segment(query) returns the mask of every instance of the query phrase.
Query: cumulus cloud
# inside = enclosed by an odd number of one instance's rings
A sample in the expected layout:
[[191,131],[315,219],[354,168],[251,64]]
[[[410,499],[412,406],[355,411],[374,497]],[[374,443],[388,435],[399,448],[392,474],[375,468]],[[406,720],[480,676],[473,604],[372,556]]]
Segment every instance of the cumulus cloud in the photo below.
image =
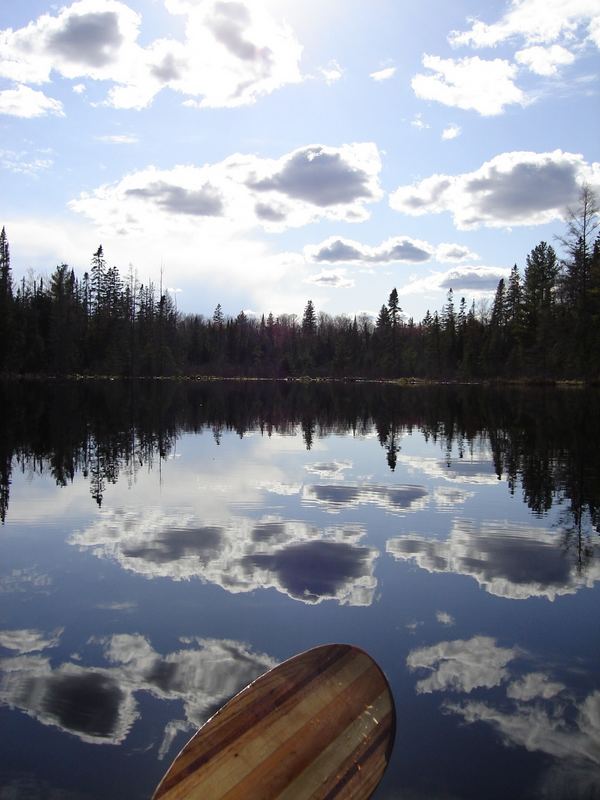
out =
[[[416,693],[450,692],[468,695],[477,690],[478,698],[444,699],[441,711],[458,715],[466,723],[485,722],[498,732],[506,745],[523,747],[530,752],[540,752],[559,760],[549,771],[543,782],[548,797],[587,797],[597,789],[598,767],[600,760],[600,692],[596,691],[582,696],[579,684],[568,686],[554,679],[548,670],[524,671],[524,662],[536,658],[531,654],[516,647],[501,647],[492,637],[476,636],[468,640],[443,641],[431,646],[412,650],[406,659],[409,670],[428,671],[428,676],[416,682]],[[479,699],[491,689],[491,701]],[[502,691],[499,687],[505,687],[505,697],[499,697]],[[577,670],[578,682],[582,672]]]
[[21,84],[15,88],[0,91],[0,114],[30,119],[49,115],[64,116],[63,106],[61,102],[46,96],[43,92],[33,89]]
[[403,262],[418,263],[429,260],[434,252],[434,248],[426,242],[406,237],[392,237],[376,247],[370,247],[355,241],[334,236],[317,245],[305,247],[304,253],[308,261],[333,263],[340,262],[359,262],[363,264],[374,264],[389,263],[399,261]]
[[0,75],[25,83],[42,83],[50,81],[55,73],[74,80],[84,78],[107,82],[110,86],[106,102],[116,108],[142,108],[150,104],[158,92],[167,87],[187,97],[187,104],[214,107],[245,105],[287,84],[300,81],[299,61],[302,49],[289,27],[274,19],[259,0],[230,2],[223,0],[207,0],[201,3],[166,0],[166,8],[172,14],[185,16],[185,37],[181,40],[164,38],[152,41],[144,47],[138,43],[143,18],[120,0],[79,0],[62,8],[56,15],[44,14],[21,29],[0,31]]
[[305,465],[305,470],[310,473],[318,475],[319,477],[333,479],[344,479],[344,471],[352,469],[353,465],[352,461],[339,461],[335,460],[330,462],[319,462],[307,465]]
[[430,73],[419,73],[412,78],[411,85],[417,97],[427,100],[433,100],[448,106],[475,111],[484,116],[491,116],[501,114],[507,105],[515,104],[526,105],[526,95],[513,83],[518,69],[508,61],[501,59],[485,60],[478,57],[466,57],[462,59],[443,59],[437,56],[425,54],[423,58],[423,65]]
[[358,263],[363,265],[386,264],[397,262],[412,263],[423,263],[434,258],[440,261],[457,262],[477,258],[477,255],[461,244],[444,243],[438,246],[406,236],[398,236],[388,239],[376,246],[371,246],[343,237],[333,236],[316,245],[309,245],[304,248],[304,256],[307,261],[315,263]]
[[452,626],[456,623],[454,617],[447,612],[441,611],[436,611],[436,618],[439,623],[446,626]]
[[223,232],[230,234],[232,225],[238,230],[249,229],[259,225],[271,230],[303,225],[322,219],[360,221],[369,217],[365,205],[379,199],[382,193],[379,185],[380,159],[376,144],[356,143],[334,147],[311,145],[299,148],[277,159],[262,159],[252,155],[235,154],[222,161],[201,166],[181,165],[162,170],[152,166],[125,176],[116,183],[102,186],[70,202],[71,209],[83,214],[108,230],[122,229],[124,219],[130,232],[144,232],[167,226],[178,230],[190,226],[190,217],[194,218],[194,230],[202,217],[210,218],[211,230],[215,231],[215,219],[221,219]]
[[439,283],[440,288],[445,289],[452,289],[458,291],[465,291],[485,293],[490,293],[496,289],[500,278],[507,276],[508,271],[501,268],[479,267],[459,267],[451,270],[444,274]]
[[494,294],[500,278],[507,278],[510,272],[509,268],[503,268],[479,266],[465,266],[453,268],[444,272],[436,271],[422,278],[415,278],[397,290],[400,295],[409,295],[413,294],[440,291],[446,291],[450,289],[457,293],[463,292],[473,296]]
[[494,639],[484,636],[476,636],[469,640],[444,641],[432,646],[413,650],[408,654],[406,662],[409,670],[428,670],[430,675],[416,683],[417,694],[428,694],[436,691],[469,693],[480,687],[491,688],[499,685],[510,677],[506,666],[519,655],[517,649],[499,647]]
[[324,67],[320,68],[320,73],[327,84],[330,85],[338,81],[343,77],[344,71],[336,60],[332,60]]
[[421,568],[432,573],[453,573],[472,577],[483,588],[491,594],[516,600],[538,597],[552,601],[561,596],[574,594],[584,587],[590,587],[600,580],[600,566],[595,561],[584,571],[579,570],[576,561],[563,550],[560,533],[502,521],[487,521],[478,526],[469,520],[457,519],[448,538],[442,541],[417,534],[408,534],[388,540],[386,549],[395,559],[414,562]]
[[21,656],[4,659],[0,666],[0,703],[19,709],[43,724],[59,728],[90,744],[118,745],[126,739],[140,713],[135,694],[145,692],[160,700],[179,703],[183,707],[184,719],[171,721],[167,725],[159,752],[160,759],[166,754],[177,732],[196,730],[223,702],[277,663],[266,654],[254,653],[246,644],[230,640],[190,638],[181,643],[187,646],[163,656],[156,652],[143,636],[136,634],[118,634],[99,640],[103,657],[108,666],[83,666],[72,663],[63,663],[56,667],[44,656]]
[[255,170],[262,172],[262,176],[257,175],[249,177],[247,184],[258,193],[273,192],[295,200],[300,200],[322,208],[351,204],[357,201],[372,200],[381,196],[374,180],[381,167],[376,145],[371,144],[342,145],[339,149],[316,145],[300,148],[277,162],[257,164]]
[[423,508],[429,494],[424,486],[404,485],[378,485],[374,484],[360,485],[326,484],[315,484],[304,487],[302,497],[305,503],[321,505],[331,513],[338,513],[343,510],[364,505],[375,505],[385,510],[395,513],[418,510]]
[[461,127],[455,124],[450,124],[442,131],[441,138],[444,140],[452,140],[456,138],[461,134]]
[[370,73],[370,77],[377,82],[388,80],[394,76],[396,72],[397,68],[393,66],[390,66]]
[[307,277],[304,282],[326,288],[352,288],[355,284],[354,280],[347,277],[345,270],[340,269],[336,270],[325,270]]
[[575,56],[564,47],[557,45],[553,45],[549,47],[537,46],[530,47],[519,51],[514,55],[517,62],[526,66],[536,74],[544,76],[552,76],[558,73],[559,67],[573,63]]
[[452,31],[449,37],[450,43],[455,46],[466,45],[477,47],[491,47],[516,37],[524,39],[528,43],[552,43],[563,37],[571,40],[581,29],[590,31],[600,15],[597,0],[512,0],[509,9],[497,22],[487,23],[473,19],[470,29],[463,31]]
[[25,654],[33,652],[39,652],[49,648],[56,647],[65,628],[59,628],[49,634],[37,630],[27,629],[5,630],[0,631],[0,647],[14,651],[16,651],[20,654]]
[[[468,459],[456,459],[451,462],[430,457],[410,456],[402,454],[398,455],[398,462],[411,474],[417,474],[421,473],[437,479],[442,479],[452,484],[483,485],[497,485],[499,481],[495,471],[491,453],[481,452]],[[436,491],[442,491],[445,487],[438,487]]]
[[215,584],[232,593],[248,592],[263,588],[273,588],[297,600],[312,604],[327,600],[349,605],[370,605],[377,582],[373,574],[377,551],[358,543],[365,533],[362,527],[349,525],[330,527],[320,531],[307,523],[277,519],[264,519],[258,522],[247,518],[231,518],[228,522],[199,524],[193,515],[181,516],[163,514],[157,510],[143,513],[127,512],[108,512],[84,531],[78,531],[70,538],[70,543],[84,549],[90,549],[96,556],[116,561],[125,569],[149,578],[166,577],[175,580],[197,579]]
[[420,130],[428,129],[430,127],[429,124],[424,121],[421,113],[417,113],[412,119],[410,125]]
[[539,672],[531,672],[512,682],[507,688],[507,697],[517,700],[524,701],[529,701],[539,697],[545,699],[550,699],[566,689],[565,685],[559,682],[553,681],[544,673]]
[[[460,703],[445,702],[445,711],[460,715],[466,723],[484,722],[492,726],[508,744],[521,746],[531,752],[541,752],[566,762],[560,766],[568,773],[563,778],[564,796],[583,797],[592,795],[597,788],[598,765],[600,761],[600,692],[595,691],[581,701],[571,701],[567,707],[559,699],[546,707],[538,703],[531,705],[519,704],[512,710],[501,709],[490,703],[475,701]],[[586,774],[585,767],[592,770]]]
[[459,262],[478,259],[479,257],[476,253],[470,250],[467,246],[451,243],[442,243],[436,247],[436,257],[438,261],[449,262]]
[[552,152],[539,153],[524,151],[507,152],[496,156],[473,172],[453,176],[437,174],[409,186],[402,186],[390,195],[391,208],[413,216],[451,211],[458,229],[470,229],[482,226],[493,227],[544,224],[562,217],[565,207],[576,200],[583,183],[600,184],[600,163],[587,164],[582,155],[556,150]]

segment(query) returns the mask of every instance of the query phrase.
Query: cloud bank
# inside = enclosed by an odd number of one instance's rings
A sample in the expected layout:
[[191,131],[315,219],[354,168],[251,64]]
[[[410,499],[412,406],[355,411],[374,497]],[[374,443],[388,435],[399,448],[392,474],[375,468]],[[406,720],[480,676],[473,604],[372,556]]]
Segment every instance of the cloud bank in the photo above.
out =
[[164,0],[168,13],[185,17],[184,39],[160,38],[144,46],[139,43],[143,17],[120,0],[80,0],[62,8],[56,15],[43,14],[23,28],[0,30],[0,75],[23,84],[39,84],[51,82],[54,73],[72,80],[90,79],[109,83],[105,104],[116,108],[140,109],[149,105],[161,90],[168,88],[186,97],[186,105],[209,107],[231,107],[249,104],[285,85],[302,80],[299,65],[302,49],[290,28],[273,17],[259,0],[206,0],[201,3],[183,0]]
[[600,185],[600,162],[587,163],[582,155],[556,150],[552,152],[539,153],[524,151],[507,152],[496,156],[472,172],[455,175],[435,174],[410,186],[402,186],[390,195],[390,206],[400,212],[415,216],[431,213],[452,212],[456,228],[466,230],[481,227],[502,227],[544,224],[562,217],[565,207],[576,200],[582,184]]
[[311,604],[330,599],[346,605],[370,605],[377,583],[373,572],[378,552],[359,543],[365,532],[360,526],[349,525],[330,527],[320,530],[304,522],[266,519],[259,522],[245,518],[233,518],[226,524],[201,524],[192,516],[171,516],[156,511],[143,513],[127,512],[108,512],[86,530],[76,532],[69,542],[83,549],[90,549],[99,557],[114,560],[125,569],[149,578],[164,577],[176,580],[198,579],[218,585],[230,593],[237,593],[272,588],[296,600]]
[[366,205],[380,199],[382,193],[379,183],[381,159],[374,143],[355,143],[332,147],[320,144],[301,147],[277,159],[260,158],[253,155],[235,154],[220,162],[201,166],[180,165],[170,169],[159,169],[153,166],[127,175],[117,183],[104,185],[70,202],[71,209],[86,216],[102,227],[139,233],[159,226],[176,227],[208,221],[212,230],[219,221],[224,231],[249,229],[258,226],[271,230],[280,230],[324,219],[358,222],[369,218]]
[[442,541],[417,534],[409,534],[389,539],[386,549],[395,559],[415,562],[420,568],[432,573],[453,573],[471,577],[486,591],[496,596],[519,600],[537,597],[552,601],[561,596],[574,594],[586,586],[590,587],[600,580],[600,567],[597,560],[584,570],[579,570],[576,562],[564,552],[560,533],[507,522],[484,522],[479,526],[467,520],[457,519],[447,540]]

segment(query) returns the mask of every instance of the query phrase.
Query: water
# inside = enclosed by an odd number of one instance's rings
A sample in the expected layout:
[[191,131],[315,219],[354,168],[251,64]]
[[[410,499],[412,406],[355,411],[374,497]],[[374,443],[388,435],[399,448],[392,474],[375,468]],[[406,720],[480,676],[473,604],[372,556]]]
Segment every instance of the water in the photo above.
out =
[[262,383],[58,383],[2,386],[0,444],[0,595],[0,798],[148,798],[164,770],[194,730],[241,687],[275,664],[307,648],[334,640],[359,644],[381,664],[393,687],[398,717],[395,751],[377,798],[600,798],[600,642],[598,621],[600,573],[600,401],[597,393],[580,390],[495,391],[479,387],[403,387],[372,385]]

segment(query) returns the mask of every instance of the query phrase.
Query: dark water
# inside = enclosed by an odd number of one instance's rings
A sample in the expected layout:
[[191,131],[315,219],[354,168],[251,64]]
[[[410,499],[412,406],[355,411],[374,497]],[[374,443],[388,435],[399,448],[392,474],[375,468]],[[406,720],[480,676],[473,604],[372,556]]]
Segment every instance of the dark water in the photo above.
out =
[[401,388],[365,385],[110,383],[0,386],[0,509],[5,520],[0,532],[0,798],[145,798],[189,735],[226,700],[264,670],[298,652],[324,642],[341,641],[362,645],[380,662],[394,690],[399,726],[392,763],[377,798],[600,798],[600,400],[597,393],[574,390],[495,391],[476,387]]

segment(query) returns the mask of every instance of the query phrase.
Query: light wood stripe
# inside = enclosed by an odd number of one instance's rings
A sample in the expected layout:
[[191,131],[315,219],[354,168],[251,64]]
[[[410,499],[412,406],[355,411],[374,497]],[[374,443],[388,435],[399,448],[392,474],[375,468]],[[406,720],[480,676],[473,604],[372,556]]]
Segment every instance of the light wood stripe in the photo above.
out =
[[365,652],[347,645],[332,645],[318,648],[291,659],[260,678],[233,699],[199,730],[178,756],[155,793],[154,800],[287,800],[303,798],[367,798],[380,779],[386,766],[394,734],[394,716],[393,701],[383,673]]
[[388,716],[390,711],[389,694],[386,690],[380,694],[366,711],[347,726],[314,760],[299,776],[277,795],[277,800],[295,800],[299,797],[314,797],[319,792],[318,796],[329,791],[326,787],[330,784],[333,776],[337,778],[337,783],[343,783],[345,775],[350,765],[355,769],[356,761],[356,751],[366,742],[371,741],[374,733],[379,728],[380,722]]

